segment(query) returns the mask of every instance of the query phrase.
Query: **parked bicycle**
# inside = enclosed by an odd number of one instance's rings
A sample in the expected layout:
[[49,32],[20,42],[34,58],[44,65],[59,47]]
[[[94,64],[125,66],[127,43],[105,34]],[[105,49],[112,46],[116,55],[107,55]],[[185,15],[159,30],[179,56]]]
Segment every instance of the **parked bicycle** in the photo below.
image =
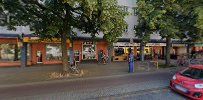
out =
[[77,67],[77,63],[75,59],[73,59],[73,63],[71,65],[70,69],[72,73],[74,73],[79,74],[80,72],[79,68]]
[[187,59],[187,55],[179,55],[178,59],[177,60],[177,65],[180,66],[184,66],[185,67],[189,65],[189,60]]

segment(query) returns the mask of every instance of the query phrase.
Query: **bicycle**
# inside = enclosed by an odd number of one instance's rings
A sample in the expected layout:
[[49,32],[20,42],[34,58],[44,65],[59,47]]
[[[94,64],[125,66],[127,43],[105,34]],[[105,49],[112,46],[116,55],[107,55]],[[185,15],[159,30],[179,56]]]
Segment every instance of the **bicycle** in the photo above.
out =
[[185,66],[185,67],[189,65],[188,61],[186,60],[188,59],[181,59],[183,58],[177,60],[177,65],[180,66]]
[[77,66],[77,62],[74,60],[73,62],[75,63],[71,64],[71,67],[69,67],[73,74],[74,73],[79,74],[80,72],[79,68]]

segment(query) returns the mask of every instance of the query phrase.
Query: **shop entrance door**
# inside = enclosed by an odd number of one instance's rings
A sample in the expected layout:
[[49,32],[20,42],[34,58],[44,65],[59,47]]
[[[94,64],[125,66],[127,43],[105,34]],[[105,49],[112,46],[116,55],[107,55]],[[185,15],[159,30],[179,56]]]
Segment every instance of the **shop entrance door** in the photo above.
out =
[[42,52],[41,51],[37,51],[37,62],[38,64],[42,63]]

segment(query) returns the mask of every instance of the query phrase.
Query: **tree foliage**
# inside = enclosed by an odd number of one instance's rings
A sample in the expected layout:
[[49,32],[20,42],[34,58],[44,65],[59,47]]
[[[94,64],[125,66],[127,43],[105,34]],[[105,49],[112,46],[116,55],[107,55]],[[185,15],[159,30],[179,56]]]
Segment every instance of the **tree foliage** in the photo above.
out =
[[185,39],[189,42],[197,42],[202,40],[203,34],[202,29],[202,25],[201,23],[203,22],[202,15],[203,11],[202,6],[203,8],[203,3],[202,1],[192,0],[180,0],[179,3],[179,4],[181,7],[181,8],[178,13],[176,18],[177,18],[178,25],[180,29],[178,30],[180,30],[180,34],[178,34],[180,39]]
[[[158,33],[161,37],[166,39],[167,47],[167,49],[166,64],[169,65],[171,41],[172,38],[177,39],[187,39],[191,41],[195,41],[199,39],[202,39],[203,35],[202,34],[202,1],[192,0],[142,0],[138,0],[137,2],[137,6],[138,24],[136,28],[136,35],[142,39],[143,40],[143,36],[147,37],[148,36],[154,32]],[[145,39],[144,40],[149,40],[149,38]],[[144,35],[142,34],[145,33]]]
[[13,29],[17,26],[29,26],[34,31],[36,35],[40,36],[42,38],[61,38],[62,42],[62,57],[64,69],[66,67],[67,59],[67,53],[66,40],[68,37],[71,41],[75,35],[76,37],[78,33],[71,32],[74,28],[78,29],[84,33],[91,34],[92,38],[97,34],[101,34],[101,33],[105,34],[105,38],[110,42],[115,40],[116,37],[120,35],[123,28],[126,24],[124,20],[125,13],[118,7],[116,0],[101,0],[102,2],[99,0],[0,0],[0,11],[8,11],[10,18],[9,23],[5,23],[5,25]]

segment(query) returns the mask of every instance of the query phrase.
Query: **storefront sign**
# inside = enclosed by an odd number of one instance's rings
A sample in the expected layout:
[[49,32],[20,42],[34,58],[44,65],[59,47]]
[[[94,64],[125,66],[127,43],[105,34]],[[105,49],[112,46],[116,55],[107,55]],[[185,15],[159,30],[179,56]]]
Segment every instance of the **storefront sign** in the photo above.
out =
[[172,44],[172,46],[175,46],[184,47],[188,45],[184,44]]
[[197,46],[202,47],[203,47],[203,43],[196,43],[193,45],[199,47]]
[[146,46],[166,46],[166,43],[147,43]]
[[[43,39],[38,38],[40,37],[34,37],[28,38],[30,37],[25,37],[24,39],[23,37],[23,42],[36,43],[42,42],[49,43],[60,43],[61,41],[61,39],[59,38]],[[70,41],[68,38],[67,43],[70,43]]]
[[[122,42],[118,42],[113,44],[115,46],[140,46],[140,43],[136,43]],[[147,43],[146,46],[166,46],[166,44],[164,43]]]
[[139,46],[141,44],[139,43],[135,43],[123,42],[116,42],[118,43],[114,43],[113,46]]
[[83,42],[83,45],[93,45],[94,43],[90,41],[86,41],[88,42]]

